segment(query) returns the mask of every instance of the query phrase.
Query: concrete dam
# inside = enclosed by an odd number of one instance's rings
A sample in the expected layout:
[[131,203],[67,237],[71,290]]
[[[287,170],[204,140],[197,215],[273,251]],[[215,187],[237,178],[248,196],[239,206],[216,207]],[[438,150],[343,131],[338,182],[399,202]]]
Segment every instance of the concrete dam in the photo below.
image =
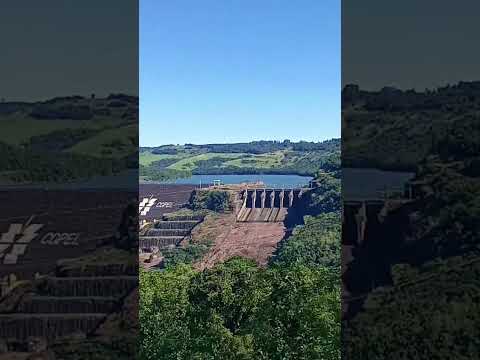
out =
[[372,200],[343,201],[342,234],[342,245],[358,247],[364,246],[367,242],[378,238],[386,219],[392,211],[410,202],[410,199],[383,200],[376,199]]
[[342,278],[343,284],[342,309],[344,317],[352,317],[359,311],[366,297],[374,288],[391,284],[391,264],[401,256],[401,244],[405,240],[408,229],[409,215],[417,205],[408,198],[401,199],[376,199],[348,200],[343,202],[342,231]]
[[284,221],[289,209],[293,208],[303,194],[305,190],[300,188],[294,189],[283,189],[263,188],[261,189],[247,189],[240,192],[239,197],[241,202],[241,206],[237,213],[237,222],[282,222]]

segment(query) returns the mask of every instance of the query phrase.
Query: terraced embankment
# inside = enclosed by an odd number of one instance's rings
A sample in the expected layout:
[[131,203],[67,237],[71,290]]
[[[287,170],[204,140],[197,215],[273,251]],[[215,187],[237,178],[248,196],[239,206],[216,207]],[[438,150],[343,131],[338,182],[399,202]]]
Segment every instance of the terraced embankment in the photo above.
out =
[[190,234],[192,229],[203,220],[203,217],[197,216],[184,216],[164,217],[161,221],[156,221],[150,229],[146,230],[144,235],[140,237],[139,241],[141,250],[151,251],[155,247],[159,249],[166,248],[164,247],[178,246],[182,240]]
[[[94,333],[107,319],[109,315],[118,312],[122,308],[125,298],[138,287],[138,266],[133,256],[121,250],[106,249],[103,255],[107,257],[118,258],[119,262],[111,261],[107,264],[96,263],[84,264],[79,263],[73,266],[69,263],[58,264],[55,273],[18,286],[11,291],[0,303],[0,338],[4,339],[8,345],[10,351],[25,351],[26,343],[29,337],[38,337],[51,344],[80,334],[83,339]],[[131,262],[125,262],[125,258],[131,258]]]

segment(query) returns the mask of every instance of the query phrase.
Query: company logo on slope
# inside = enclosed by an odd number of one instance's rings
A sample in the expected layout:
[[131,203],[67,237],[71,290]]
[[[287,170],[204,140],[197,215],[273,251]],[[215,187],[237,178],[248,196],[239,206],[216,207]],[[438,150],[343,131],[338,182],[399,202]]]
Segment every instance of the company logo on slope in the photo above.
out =
[[28,245],[34,238],[38,236],[38,231],[45,225],[41,224],[32,224],[33,216],[31,216],[25,224],[17,223],[10,224],[8,231],[2,234],[0,240],[0,259],[4,265],[16,264],[20,256],[24,255]]

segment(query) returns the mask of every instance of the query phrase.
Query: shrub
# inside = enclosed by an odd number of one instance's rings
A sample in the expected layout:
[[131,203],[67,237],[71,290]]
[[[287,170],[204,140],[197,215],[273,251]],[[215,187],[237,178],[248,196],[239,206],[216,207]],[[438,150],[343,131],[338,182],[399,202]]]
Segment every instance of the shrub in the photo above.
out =
[[193,195],[192,204],[193,210],[199,210],[206,209],[211,210],[217,212],[222,212],[226,211],[230,209],[230,196],[228,192],[224,191],[215,190],[213,191],[198,191]]

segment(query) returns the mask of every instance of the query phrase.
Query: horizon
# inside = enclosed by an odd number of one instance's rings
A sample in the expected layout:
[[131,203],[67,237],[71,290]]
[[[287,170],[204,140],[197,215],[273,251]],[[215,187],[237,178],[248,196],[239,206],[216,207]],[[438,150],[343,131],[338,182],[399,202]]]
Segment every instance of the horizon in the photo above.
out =
[[320,143],[332,141],[337,140],[341,141],[341,136],[337,137],[326,139],[318,141],[310,141],[304,140],[292,141],[291,139],[275,140],[262,139],[260,140],[253,140],[245,142],[227,142],[205,143],[180,143],[174,144],[174,143],[154,145],[139,145],[139,148],[154,148],[172,146],[182,146],[191,145],[195,146],[218,145],[230,145],[234,144],[245,143],[245,144],[264,141],[267,142],[273,142],[282,143],[286,141],[286,140],[292,143],[308,142],[309,143]]
[[[349,86],[358,86],[360,90],[370,92],[376,92],[380,91],[384,88],[393,88],[404,92],[413,90],[417,93],[424,93],[427,91],[434,92],[449,86],[451,87],[460,85],[462,83],[480,83],[480,77],[466,80],[445,81],[441,84],[433,86],[429,88],[419,89],[415,88],[411,88],[393,85],[388,85],[372,87],[364,86],[354,82],[342,84],[341,88],[342,90]],[[48,95],[41,98],[25,99],[26,100],[9,99],[5,97],[0,98],[3,100],[0,104],[10,104],[19,103],[32,104],[51,101],[55,99],[65,99],[77,97],[85,99],[90,99],[92,93],[87,93],[83,94],[79,93],[73,93],[68,95]],[[93,93],[96,99],[104,99],[111,95],[122,95],[134,97],[140,99],[139,95],[130,92],[114,91],[108,91],[108,90],[103,93]],[[282,141],[284,140],[260,138],[260,139],[245,141],[243,142],[262,141]],[[328,138],[320,140],[307,140],[315,142],[328,141]],[[302,141],[308,141],[303,139],[299,139],[295,142]],[[334,139],[337,137],[333,137],[329,139]],[[341,138],[340,134],[337,138]]]
[[145,0],[140,5],[140,146],[145,147],[168,143],[224,143],[247,142],[262,138],[318,141],[341,136],[340,117],[341,74],[340,63],[340,2],[331,0],[326,2],[303,0],[294,4],[285,0],[277,1],[269,0],[259,3],[252,0],[223,3],[209,0],[200,3],[189,0],[184,0],[173,3],[161,3]]

